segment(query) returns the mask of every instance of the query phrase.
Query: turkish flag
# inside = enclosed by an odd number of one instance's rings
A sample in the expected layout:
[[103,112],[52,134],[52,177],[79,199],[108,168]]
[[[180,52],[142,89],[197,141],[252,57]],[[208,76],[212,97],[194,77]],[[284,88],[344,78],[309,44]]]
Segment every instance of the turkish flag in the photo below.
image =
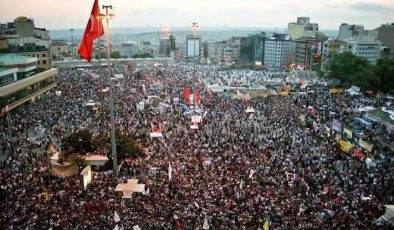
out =
[[189,106],[190,104],[190,100],[191,90],[190,88],[186,88],[184,92],[184,94],[185,104]]
[[87,26],[86,26],[82,41],[79,48],[78,52],[82,58],[90,62],[92,58],[92,49],[93,41],[97,38],[103,35],[104,33],[102,22],[99,16],[100,13],[98,0],[95,0]]
[[197,89],[194,93],[194,101],[196,105],[200,105],[201,103],[201,97],[199,89],[198,91]]

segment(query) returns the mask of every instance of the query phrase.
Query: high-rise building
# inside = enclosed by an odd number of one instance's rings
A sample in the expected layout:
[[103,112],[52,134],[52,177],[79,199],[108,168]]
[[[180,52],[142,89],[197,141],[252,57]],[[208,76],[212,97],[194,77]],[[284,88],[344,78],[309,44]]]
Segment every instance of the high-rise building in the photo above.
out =
[[349,39],[350,39],[354,37],[362,37],[363,40],[370,40],[372,41],[377,40],[378,34],[376,30],[365,30],[363,25],[349,25],[346,23],[342,23],[339,28],[339,32],[338,39],[342,40]]
[[283,34],[274,34],[274,35],[265,39],[264,50],[264,65],[269,66],[282,67],[286,67],[294,62],[295,42],[290,39],[289,35]]
[[210,62],[218,64],[221,63],[229,63],[234,64],[239,62],[240,48],[240,38],[233,37],[228,40],[215,42],[208,43],[208,57],[210,61]]
[[169,57],[171,52],[171,40],[168,38],[162,38],[160,39],[159,48],[159,52],[160,56],[167,57]]
[[378,29],[377,27],[377,32],[378,40],[382,42],[382,45],[392,50],[394,50],[394,23],[389,24],[381,25]]
[[297,17],[297,22],[290,22],[288,25],[288,33],[293,40],[296,39],[303,37],[314,37],[316,32],[318,32],[319,28],[318,24],[316,23],[310,23],[310,18],[308,17]]
[[170,44],[171,51],[175,51],[177,47],[176,46],[176,40],[174,36],[172,35],[169,36]]
[[381,46],[381,42],[379,41],[374,41],[354,38],[352,39],[344,40],[344,43],[342,49],[341,47],[342,52],[350,52],[359,57],[362,57],[366,59],[371,63],[375,64],[378,59],[380,58]]
[[240,64],[243,65],[254,65],[260,63],[260,64],[264,63],[264,44],[266,33],[264,32],[260,32],[262,33],[246,36],[248,37],[241,37],[240,40]]
[[3,38],[0,42],[2,43],[0,46],[1,48],[0,53],[9,53],[20,54],[25,56],[34,57],[38,58],[37,64],[37,68],[42,69],[48,69],[52,68],[52,54],[50,50],[50,40],[49,33],[46,29],[40,28],[36,28],[32,19],[25,17],[17,17],[13,23],[2,24],[0,28],[0,34],[2,34]]
[[297,66],[306,70],[316,70],[320,69],[320,66],[322,58],[323,42],[328,39],[325,35],[321,34],[316,37],[302,37],[295,40],[295,52],[294,61]]
[[4,111],[9,111],[26,102],[35,100],[35,98],[55,87],[56,87],[55,77],[58,72],[56,68],[52,68],[47,70],[40,70],[37,65],[38,59],[37,57],[30,57],[14,54],[0,54],[0,103],[1,113]]
[[197,63],[198,63],[200,59],[200,52],[201,40],[199,36],[187,35],[186,40],[186,58],[187,62],[193,62],[194,59]]

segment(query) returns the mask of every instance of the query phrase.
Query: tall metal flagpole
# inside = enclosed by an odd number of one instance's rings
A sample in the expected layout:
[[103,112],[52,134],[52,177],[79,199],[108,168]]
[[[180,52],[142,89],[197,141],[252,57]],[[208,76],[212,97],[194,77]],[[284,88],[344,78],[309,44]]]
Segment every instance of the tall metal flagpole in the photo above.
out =
[[100,16],[106,19],[107,41],[107,59],[109,75],[109,89],[110,99],[109,103],[110,107],[110,111],[111,133],[111,145],[112,149],[113,167],[113,181],[116,182],[117,178],[118,169],[117,164],[117,154],[116,149],[115,130],[114,114],[113,93],[112,71],[111,65],[110,54],[110,40],[109,19],[115,16],[113,15],[115,14],[107,12],[109,9],[113,9],[113,5],[103,5],[102,8],[106,10],[106,14],[100,14]]
[[98,40],[97,38],[98,46],[98,62],[99,66],[98,71],[99,77],[101,81],[101,92],[99,92],[100,103],[101,105],[100,104],[101,115],[100,113],[101,119],[101,134],[104,138],[105,134],[105,126],[104,99],[104,89],[105,83],[104,76],[105,75],[101,74],[102,59],[101,61],[101,38],[100,40],[101,34],[101,27],[102,29],[101,23],[97,23],[98,33]]

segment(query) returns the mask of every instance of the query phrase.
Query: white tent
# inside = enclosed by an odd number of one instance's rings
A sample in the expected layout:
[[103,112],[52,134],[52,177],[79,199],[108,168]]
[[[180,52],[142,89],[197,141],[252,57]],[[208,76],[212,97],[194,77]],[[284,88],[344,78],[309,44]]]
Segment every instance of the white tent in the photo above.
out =
[[158,132],[152,132],[151,134],[150,132],[150,137],[153,138],[163,138],[163,137],[162,133]]

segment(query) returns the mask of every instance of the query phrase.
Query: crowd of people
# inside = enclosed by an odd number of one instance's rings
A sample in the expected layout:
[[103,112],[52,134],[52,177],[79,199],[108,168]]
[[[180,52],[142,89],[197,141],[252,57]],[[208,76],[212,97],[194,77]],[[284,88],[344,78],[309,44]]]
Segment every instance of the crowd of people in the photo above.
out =
[[[366,106],[382,106],[386,102],[382,99],[359,96],[351,97],[345,94],[329,94],[327,86],[320,81],[309,80],[308,90],[314,93],[291,96],[246,97],[242,99],[234,99],[232,91],[215,93],[207,91],[207,84],[230,84],[235,80],[251,79],[252,84],[264,84],[273,79],[288,80],[287,72],[272,73],[260,71],[246,72],[230,70],[220,72],[206,67],[195,70],[189,66],[171,65],[164,68],[146,64],[138,67],[139,77],[130,73],[126,65],[114,65],[113,72],[125,76],[114,85],[115,126],[137,141],[145,150],[146,158],[123,159],[118,179],[114,184],[110,173],[94,172],[92,183],[85,192],[81,188],[80,177],[58,177],[50,175],[46,149],[52,144],[60,147],[62,137],[82,128],[89,129],[96,135],[100,134],[102,125],[109,133],[108,116],[106,112],[104,124],[98,109],[94,111],[86,106],[88,101],[99,102],[102,89],[100,76],[107,76],[107,70],[60,70],[57,80],[58,88],[44,95],[33,103],[27,103],[12,111],[12,116],[3,117],[0,129],[2,154],[7,156],[0,169],[1,199],[0,228],[5,229],[112,229],[116,226],[127,230],[137,225],[142,229],[262,229],[267,222],[271,229],[372,229],[387,226],[375,220],[385,213],[384,204],[394,204],[394,161],[391,153],[383,150],[376,145],[372,151],[363,153],[375,161],[372,167],[352,154],[343,152],[338,145],[332,130],[324,134],[303,122],[300,116],[312,119],[319,124],[330,124],[333,117],[344,124],[350,124],[354,116],[354,109]],[[147,187],[144,193],[134,193],[131,199],[120,199],[114,192],[115,185],[135,177]],[[184,98],[185,88],[201,92],[201,106],[186,105]],[[374,144],[377,132],[392,143],[394,136],[382,129],[367,129],[365,139]],[[191,121],[189,113],[184,113],[187,106],[192,114],[202,115],[202,120],[197,129],[190,129]],[[151,138],[151,124],[161,124],[162,138]],[[146,98],[151,95],[159,96],[160,104],[150,103]],[[317,109],[313,116],[307,111],[310,106]],[[143,110],[137,106],[138,102],[145,102]],[[115,211],[121,220],[114,221]],[[108,105],[108,97],[104,97],[104,104]],[[253,108],[254,112],[245,112],[249,108]]]

